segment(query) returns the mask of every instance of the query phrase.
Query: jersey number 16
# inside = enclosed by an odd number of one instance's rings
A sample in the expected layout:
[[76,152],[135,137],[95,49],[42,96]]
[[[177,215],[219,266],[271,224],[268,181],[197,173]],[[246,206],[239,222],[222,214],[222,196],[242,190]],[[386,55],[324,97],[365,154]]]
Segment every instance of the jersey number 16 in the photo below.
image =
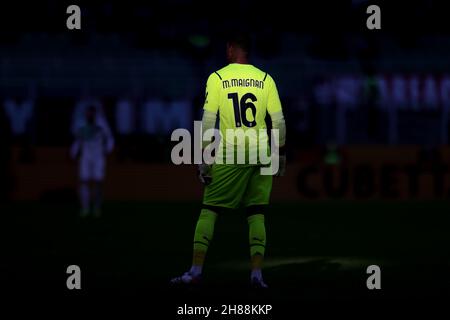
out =
[[[232,100],[234,110],[235,122],[236,127],[240,127],[243,125],[247,127],[252,127],[256,126],[256,122],[255,118],[256,114],[256,107],[253,102],[258,101],[255,95],[251,93],[247,93],[243,95],[239,101],[238,93],[229,93],[227,98]],[[246,116],[247,108],[251,110],[253,117],[253,121],[249,121]]]

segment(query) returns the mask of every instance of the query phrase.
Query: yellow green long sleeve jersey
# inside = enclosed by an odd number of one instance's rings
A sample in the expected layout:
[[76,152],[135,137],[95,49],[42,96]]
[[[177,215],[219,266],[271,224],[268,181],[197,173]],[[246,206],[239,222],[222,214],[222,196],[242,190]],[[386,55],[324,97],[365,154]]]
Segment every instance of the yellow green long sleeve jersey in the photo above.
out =
[[[232,63],[210,75],[207,82],[205,98],[204,110],[215,114],[219,113],[219,123],[222,139],[221,144],[227,145],[239,146],[240,142],[235,139],[231,141],[227,138],[227,129],[233,130],[254,131],[258,136],[260,146],[268,141],[267,137],[265,120],[267,112],[271,115],[282,112],[282,108],[276,85],[272,77],[267,73],[249,64],[242,64]],[[249,150],[255,149],[251,142]],[[244,144],[249,147],[248,140]]]

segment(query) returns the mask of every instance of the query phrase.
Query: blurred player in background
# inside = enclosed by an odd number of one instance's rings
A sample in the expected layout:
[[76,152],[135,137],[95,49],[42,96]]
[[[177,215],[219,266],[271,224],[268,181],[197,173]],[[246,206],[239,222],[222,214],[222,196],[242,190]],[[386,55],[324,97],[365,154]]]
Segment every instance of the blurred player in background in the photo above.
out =
[[71,148],[71,155],[74,159],[78,158],[79,162],[79,176],[80,186],[79,192],[81,208],[79,213],[83,217],[88,216],[91,210],[95,217],[101,216],[102,190],[102,185],[105,173],[105,167],[106,155],[111,152],[114,146],[114,140],[109,127],[105,119],[101,119],[96,106],[91,105],[86,108],[84,121],[80,121],[79,125],[75,130],[75,139]]
[[[286,130],[281,104],[275,83],[271,76],[248,63],[248,55],[250,47],[250,40],[248,36],[240,34],[231,37],[227,44],[227,57],[230,64],[218,71],[211,74],[208,78],[202,123],[203,132],[215,127],[218,111],[220,115],[221,144],[231,146],[235,153],[240,142],[226,140],[225,130],[230,129],[235,131],[240,128],[245,132],[253,130],[258,133],[261,128],[263,133],[258,136],[259,142],[268,145],[268,138],[265,121],[266,113],[270,115],[273,129],[277,129],[279,133],[279,139],[275,142],[278,148],[279,169],[276,175],[283,175],[285,170],[286,158],[284,154],[285,134]],[[231,164],[227,161],[222,165],[216,161],[213,165],[203,164],[199,165],[199,178],[205,186],[202,209],[196,227],[193,246],[193,259],[191,269],[179,277],[172,279],[171,284],[195,284],[200,281],[206,253],[213,237],[215,221],[226,209],[245,208],[249,229],[249,238],[251,266],[250,284],[255,288],[268,288],[263,279],[261,270],[266,244],[266,235],[264,215],[265,208],[268,204],[272,187],[272,175],[261,175],[262,162],[253,163],[249,161],[243,164]],[[252,150],[250,142],[248,151]]]

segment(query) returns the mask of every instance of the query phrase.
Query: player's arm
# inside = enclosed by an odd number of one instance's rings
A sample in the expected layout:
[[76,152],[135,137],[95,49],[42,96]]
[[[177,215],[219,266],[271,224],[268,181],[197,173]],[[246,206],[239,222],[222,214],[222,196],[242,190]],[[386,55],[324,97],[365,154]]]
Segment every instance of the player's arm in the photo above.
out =
[[114,138],[110,129],[109,126],[106,125],[103,129],[105,142],[105,148],[106,154],[107,154],[111,153],[114,147],[115,143]]
[[[219,104],[220,80],[217,74],[214,73],[209,76],[206,87],[205,97],[205,101],[203,109],[202,124],[202,131],[205,132],[208,130],[215,128],[217,117],[217,113],[219,108]],[[207,163],[203,163],[199,165],[199,177],[202,183],[206,185],[211,182],[210,167]],[[203,149],[211,142],[202,140],[202,155],[203,153]]]
[[[209,129],[215,128],[216,120],[219,107],[220,91],[220,80],[219,76],[215,73],[214,73],[209,76],[206,87],[205,97],[205,101],[203,109],[202,126],[204,132]],[[208,143],[207,141],[203,143],[202,147],[205,148]]]
[[78,130],[75,135],[75,137],[70,149],[70,155],[71,159],[76,159],[79,155],[81,148],[81,139],[80,135],[79,130]]
[[280,176],[284,175],[286,166],[286,152],[285,148],[286,136],[286,126],[282,108],[281,103],[276,85],[273,79],[269,75],[268,80],[269,89],[268,94],[268,101],[267,110],[271,118],[272,125],[272,129],[278,130],[278,138],[274,142],[277,148],[279,156],[280,162],[280,166],[277,175]]

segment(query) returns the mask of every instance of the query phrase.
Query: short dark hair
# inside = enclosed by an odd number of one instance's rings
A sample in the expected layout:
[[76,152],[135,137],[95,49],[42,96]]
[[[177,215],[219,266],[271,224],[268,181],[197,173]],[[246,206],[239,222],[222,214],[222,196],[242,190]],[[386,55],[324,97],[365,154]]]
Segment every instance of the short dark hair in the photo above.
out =
[[230,45],[235,46],[240,48],[248,54],[250,52],[251,46],[251,39],[249,35],[249,34],[242,32],[234,32],[229,34],[227,42]]

